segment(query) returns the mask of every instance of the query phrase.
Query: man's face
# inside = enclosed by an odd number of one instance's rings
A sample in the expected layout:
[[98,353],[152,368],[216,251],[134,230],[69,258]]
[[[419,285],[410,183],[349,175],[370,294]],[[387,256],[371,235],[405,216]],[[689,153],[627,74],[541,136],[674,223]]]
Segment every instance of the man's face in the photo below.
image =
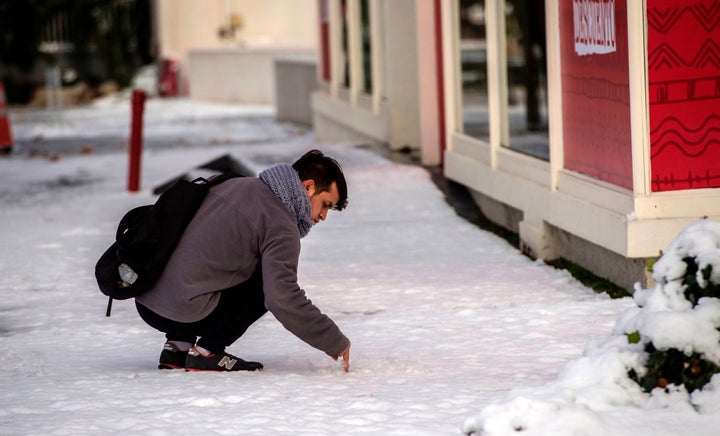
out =
[[316,186],[313,180],[307,180],[302,183],[310,197],[312,208],[311,217],[314,224],[316,224],[326,219],[328,211],[333,208],[335,204],[339,201],[339,194],[337,189],[337,185],[334,181],[331,185],[329,190],[324,192],[317,192]]

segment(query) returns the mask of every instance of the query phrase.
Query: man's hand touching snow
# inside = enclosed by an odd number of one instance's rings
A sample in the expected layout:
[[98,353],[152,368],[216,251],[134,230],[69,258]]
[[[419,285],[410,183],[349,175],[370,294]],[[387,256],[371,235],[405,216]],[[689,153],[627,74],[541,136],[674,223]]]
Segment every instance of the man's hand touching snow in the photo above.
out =
[[338,358],[342,358],[343,362],[344,371],[349,373],[350,361],[350,350],[351,344],[348,344],[347,348],[339,355],[332,358],[337,362]]

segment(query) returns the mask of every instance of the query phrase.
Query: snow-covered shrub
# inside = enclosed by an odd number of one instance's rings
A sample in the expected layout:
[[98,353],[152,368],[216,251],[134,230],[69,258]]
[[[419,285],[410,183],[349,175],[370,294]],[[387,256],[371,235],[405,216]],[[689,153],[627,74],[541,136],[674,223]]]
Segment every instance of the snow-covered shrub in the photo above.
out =
[[643,310],[626,327],[630,327],[633,323],[639,328],[628,334],[628,343],[642,343],[647,357],[641,370],[630,369],[629,376],[647,392],[670,385],[684,386],[688,393],[703,388],[720,369],[720,285],[720,224],[710,221],[700,221],[688,227],[675,238],[668,250],[654,266],[653,276],[657,282],[656,287],[648,291],[638,290],[635,294],[635,299]]

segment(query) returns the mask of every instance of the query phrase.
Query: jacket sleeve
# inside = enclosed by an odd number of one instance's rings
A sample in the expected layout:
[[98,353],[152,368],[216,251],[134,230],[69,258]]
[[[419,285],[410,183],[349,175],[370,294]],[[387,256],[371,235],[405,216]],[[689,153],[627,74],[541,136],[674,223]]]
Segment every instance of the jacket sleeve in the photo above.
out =
[[286,233],[284,234],[275,234],[263,245],[261,255],[263,282],[265,301],[265,306],[286,329],[305,342],[331,356],[338,356],[348,346],[349,341],[331,319],[320,311],[308,298],[297,282],[297,268],[300,251],[300,241],[297,235]]

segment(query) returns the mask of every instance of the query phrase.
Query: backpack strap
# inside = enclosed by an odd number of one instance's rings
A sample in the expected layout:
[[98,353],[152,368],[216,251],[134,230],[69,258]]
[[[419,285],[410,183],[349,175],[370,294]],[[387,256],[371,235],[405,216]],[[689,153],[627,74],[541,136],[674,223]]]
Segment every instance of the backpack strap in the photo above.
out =
[[125,214],[119,223],[118,228],[116,232],[116,241],[122,241],[122,234],[128,230],[133,224],[137,223],[142,216],[147,214],[153,205],[145,205],[143,206],[139,206],[131,210]]

